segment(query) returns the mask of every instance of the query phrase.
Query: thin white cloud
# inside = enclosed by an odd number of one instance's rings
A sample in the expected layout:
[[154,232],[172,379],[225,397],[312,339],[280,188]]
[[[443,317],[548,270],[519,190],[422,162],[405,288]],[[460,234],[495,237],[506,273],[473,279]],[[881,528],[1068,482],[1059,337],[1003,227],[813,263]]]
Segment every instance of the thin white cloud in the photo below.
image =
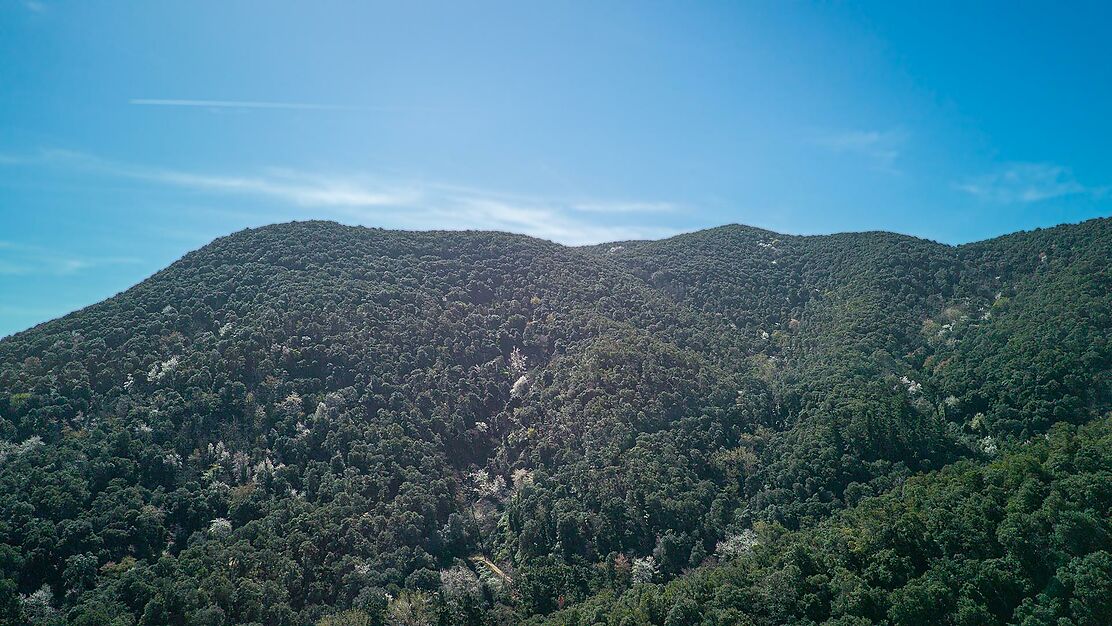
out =
[[562,205],[526,204],[513,203],[490,197],[466,197],[462,198],[445,198],[446,204],[452,208],[436,212],[441,223],[454,221],[459,228],[479,228],[524,233],[571,245],[583,245],[620,240],[654,238],[675,234],[669,229],[624,224],[614,225],[599,224],[574,218],[565,211]]
[[612,201],[596,201],[594,202],[580,202],[572,204],[570,208],[577,211],[591,213],[665,213],[677,211],[680,207],[674,203],[664,202],[634,202]]
[[821,133],[814,139],[817,145],[836,153],[857,155],[868,160],[875,169],[891,173],[899,173],[895,166],[901,154],[902,148],[907,139],[907,132],[897,129],[895,130],[847,130]]
[[1029,203],[1078,194],[1102,195],[1108,188],[1087,186],[1076,180],[1070,168],[1050,163],[1015,162],[1003,165],[998,171],[968,179],[955,186],[962,191],[983,199],[1006,204]]
[[278,109],[301,110],[359,110],[363,107],[315,103],[271,101],[208,100],[197,99],[134,98],[129,100],[129,104],[141,106],[184,107],[213,108],[220,109]]
[[48,248],[0,240],[0,275],[68,275],[95,268],[113,265],[141,263],[140,259],[133,257],[82,256],[61,252]]
[[261,195],[272,197],[302,206],[331,207],[369,207],[405,205],[414,202],[418,196],[417,192],[400,189],[373,189],[352,181],[322,177],[290,175],[273,175],[269,177],[235,177],[202,175],[166,170],[151,170],[138,173],[140,177],[180,186],[206,190]]
[[572,245],[601,243],[607,241],[664,237],[676,233],[675,229],[623,222],[639,214],[673,211],[678,205],[662,202],[570,199],[536,197],[427,181],[384,180],[364,175],[343,175],[273,169],[250,175],[219,175],[147,167],[105,160],[86,154],[51,149],[32,157],[13,158],[8,164],[60,166],[183,189],[200,194],[265,198],[287,207],[301,208],[293,215],[305,217],[305,209],[312,209],[312,217],[328,217],[370,225],[412,229],[478,229],[516,232]]
[[137,106],[183,108],[199,108],[211,111],[232,110],[288,110],[343,111],[390,113],[405,113],[433,111],[437,109],[425,107],[371,106],[320,103],[285,101],[223,100],[201,99],[137,98],[128,99],[129,104]]
[[[20,306],[0,305],[0,315],[8,315],[31,316],[48,319],[62,315],[77,308],[64,306],[54,307],[26,307]],[[4,337],[0,334],[0,338]]]

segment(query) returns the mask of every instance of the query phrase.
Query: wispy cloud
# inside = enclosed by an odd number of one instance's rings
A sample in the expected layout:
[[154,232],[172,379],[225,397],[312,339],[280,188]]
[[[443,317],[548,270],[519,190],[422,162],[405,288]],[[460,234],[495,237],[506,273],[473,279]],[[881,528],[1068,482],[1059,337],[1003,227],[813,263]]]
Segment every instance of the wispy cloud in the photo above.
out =
[[[676,211],[682,207],[672,202],[530,196],[422,180],[388,179],[362,174],[341,174],[272,169],[246,174],[217,174],[149,167],[101,159],[87,154],[61,150],[47,150],[31,156],[8,156],[0,165],[46,165],[76,169],[101,175],[135,180],[217,197],[265,198],[286,207],[299,209],[293,215],[340,219],[361,224],[413,229],[490,229],[522,233],[571,245],[590,244],[616,240],[655,238],[675,234],[676,229],[645,225],[638,215]],[[242,204],[231,208],[242,211]]]
[[413,203],[419,196],[419,192],[399,188],[389,189],[381,187],[375,188],[355,181],[323,176],[302,175],[294,172],[275,170],[268,175],[248,177],[204,175],[168,170],[140,170],[129,171],[133,176],[170,184],[202,190],[267,196],[302,206],[319,207],[372,207],[399,206]]
[[[0,315],[25,316],[32,316],[41,319],[47,319],[61,315],[76,308],[63,306],[55,307],[26,307],[20,306],[0,305]],[[4,336],[0,334],[0,339]]]
[[615,214],[630,213],[668,213],[677,211],[680,207],[676,203],[664,202],[607,201],[596,201],[592,202],[579,202],[571,204],[570,208],[576,211],[591,213]]
[[114,265],[142,263],[139,258],[129,257],[79,256],[42,247],[0,240],[0,275],[68,275],[99,267]]
[[662,211],[666,203],[630,202],[572,202],[427,182],[403,181],[386,182],[367,177],[334,175],[276,170],[252,177],[202,175],[161,170],[144,174],[144,178],[197,190],[262,196],[369,224],[378,224],[385,220],[404,228],[433,229],[490,229],[517,232],[574,245],[614,240],[665,236],[673,231],[636,225],[604,225],[576,216],[575,212],[643,213]]
[[819,133],[815,140],[816,144],[835,153],[856,155],[867,160],[874,169],[891,173],[898,173],[896,163],[900,156],[904,144],[907,140],[907,133],[902,130],[847,130]]
[[379,106],[281,101],[234,100],[165,98],[133,98],[128,100],[129,104],[137,106],[180,108],[197,108],[211,111],[232,110],[297,110],[320,111],[343,111],[389,113],[405,113],[438,111],[438,109],[427,107],[399,106]]
[[1101,195],[1107,191],[1107,187],[1092,187],[1080,183],[1069,168],[1049,163],[1016,162],[1003,165],[998,171],[971,178],[956,185],[958,189],[983,199],[1007,204],[1030,203],[1061,197],[1080,194]]
[[271,101],[208,100],[202,99],[171,99],[149,98],[134,98],[129,100],[129,104],[143,106],[176,107],[192,107],[216,109],[278,109],[301,110],[362,110],[366,107],[315,103]]
[[676,232],[669,229],[626,224],[607,225],[574,218],[566,211],[565,206],[559,203],[529,202],[513,202],[494,196],[474,196],[470,197],[445,197],[440,200],[444,205],[445,209],[433,209],[428,215],[439,228],[493,229],[528,234],[572,245],[581,245],[620,240],[654,238],[670,235]]

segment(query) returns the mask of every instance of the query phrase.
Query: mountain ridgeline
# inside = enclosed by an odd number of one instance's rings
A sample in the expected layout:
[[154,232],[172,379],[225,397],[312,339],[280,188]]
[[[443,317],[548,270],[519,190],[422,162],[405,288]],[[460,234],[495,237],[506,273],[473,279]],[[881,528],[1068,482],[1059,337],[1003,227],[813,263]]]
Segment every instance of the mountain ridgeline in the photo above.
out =
[[1112,220],[1095,220],[955,247],[889,233],[789,236],[732,225],[671,238],[572,248],[517,235],[483,232],[401,232],[309,222],[267,226],[221,238],[114,298],[0,341],[0,623],[48,625],[415,625],[450,624],[624,625],[1108,624],[1112,614]]

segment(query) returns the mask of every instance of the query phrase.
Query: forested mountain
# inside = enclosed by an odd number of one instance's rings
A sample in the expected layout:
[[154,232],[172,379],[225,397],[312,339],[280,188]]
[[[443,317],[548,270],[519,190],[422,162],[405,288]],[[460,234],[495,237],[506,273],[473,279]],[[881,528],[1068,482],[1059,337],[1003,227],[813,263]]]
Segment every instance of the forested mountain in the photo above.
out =
[[571,248],[522,236],[483,232],[399,232],[306,221],[248,230],[217,240],[115,298],[0,341],[0,623],[109,625],[648,624],[1017,624],[1096,625],[1112,623],[1112,224],[1108,218],[953,247],[885,232],[799,237],[732,225],[667,239]]

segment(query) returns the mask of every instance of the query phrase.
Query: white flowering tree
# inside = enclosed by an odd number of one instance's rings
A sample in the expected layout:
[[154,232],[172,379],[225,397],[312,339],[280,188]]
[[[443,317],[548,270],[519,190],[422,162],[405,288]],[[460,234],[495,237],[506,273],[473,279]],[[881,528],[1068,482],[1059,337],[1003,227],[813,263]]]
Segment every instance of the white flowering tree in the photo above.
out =
[[998,445],[996,439],[991,436],[985,436],[980,442],[980,447],[985,454],[992,456],[996,455],[998,451]]
[[511,389],[511,396],[517,398],[522,397],[528,389],[528,375],[521,375],[514,383]]
[[760,542],[757,534],[753,529],[749,528],[742,531],[740,533],[730,534],[716,545],[716,554],[721,558],[734,558],[745,555],[750,554],[755,546]]
[[527,356],[517,347],[515,347],[509,357],[509,363],[512,371],[519,374],[523,374],[527,368]]
[[492,477],[488,471],[484,469],[480,469],[467,474],[473,491],[479,498],[498,498],[505,492],[506,486],[505,480],[501,475],[496,475]]
[[436,623],[436,609],[432,595],[425,591],[405,589],[399,592],[398,596],[390,600],[387,609],[388,624],[398,626],[431,626]]
[[24,612],[31,620],[31,624],[44,624],[52,622],[57,615],[57,610],[52,606],[53,599],[53,595],[48,585],[44,585],[35,592],[20,597],[22,607]]
[[215,535],[221,536],[229,534],[233,528],[230,520],[226,518],[215,518],[210,523],[209,528],[209,532]]
[[657,577],[659,573],[659,569],[655,559],[651,556],[645,556],[633,560],[631,570],[631,579],[634,584],[653,582]]
[[450,601],[463,602],[468,600],[477,601],[482,598],[482,584],[478,576],[469,568],[463,565],[457,565],[440,571],[440,584],[442,596]]

